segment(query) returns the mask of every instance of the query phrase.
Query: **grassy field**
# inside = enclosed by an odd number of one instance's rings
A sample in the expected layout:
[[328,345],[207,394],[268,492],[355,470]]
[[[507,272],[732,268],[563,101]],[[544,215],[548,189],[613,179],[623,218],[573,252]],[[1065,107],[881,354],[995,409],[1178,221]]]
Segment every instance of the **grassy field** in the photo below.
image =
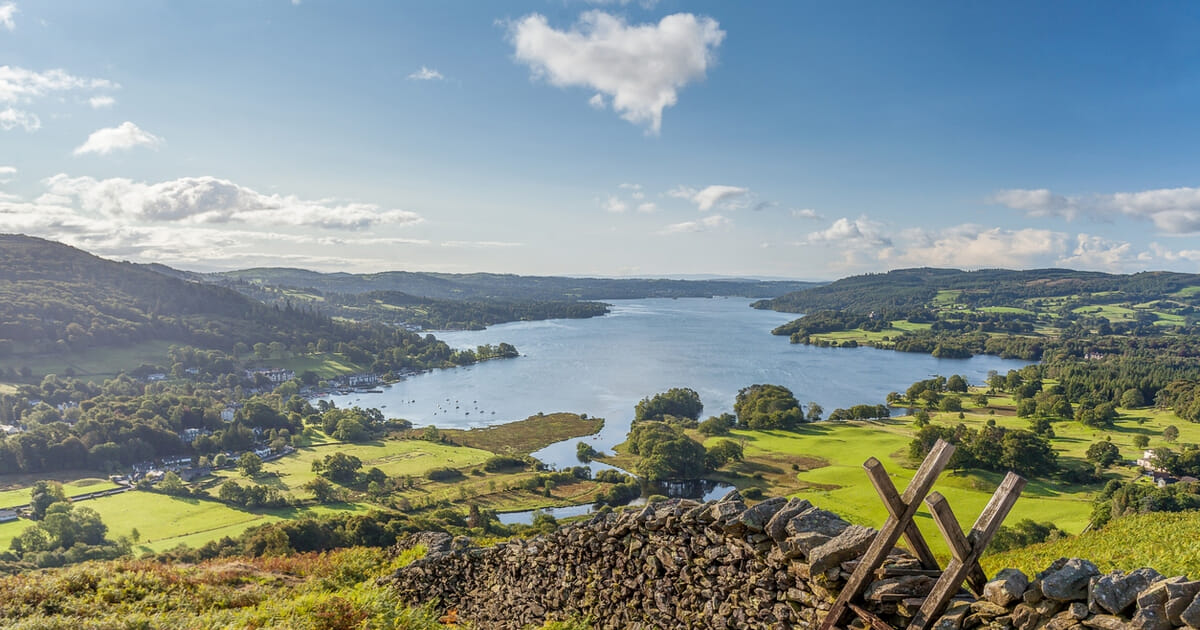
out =
[[117,376],[120,372],[134,369],[145,363],[159,365],[167,363],[167,350],[173,343],[166,341],[149,341],[122,348],[96,348],[64,355],[55,354],[49,355],[15,356],[7,358],[5,362],[14,366],[28,366],[39,380],[43,374],[52,374],[63,375],[68,368],[72,369],[78,378],[98,381]]
[[600,418],[585,418],[575,413],[551,413],[505,424],[467,430],[442,429],[441,433],[454,443],[485,450],[499,454],[528,454],[560,441],[594,434],[601,430],[605,421]]
[[310,370],[316,372],[321,378],[329,378],[347,374],[359,373],[369,371],[368,366],[357,364],[336,353],[318,353],[309,355],[299,356],[283,359],[272,359],[266,362],[275,367],[292,370],[298,375]]
[[1008,567],[1018,568],[1030,575],[1043,570],[1059,557],[1085,557],[1092,561],[1104,572],[1115,570],[1129,571],[1142,567],[1151,567],[1168,576],[1177,575],[1200,576],[1200,511],[1176,513],[1153,513],[1128,516],[1115,520],[1102,529],[1088,532],[1076,537],[1034,545],[1024,548],[984,557],[981,564],[990,573]]
[[1021,314],[1034,315],[1035,312],[1027,309],[1018,307],[996,306],[979,307],[977,310],[981,312],[994,313]]
[[[0,477],[1,482],[7,489],[0,491],[0,508],[24,505],[30,502],[30,488],[37,479],[49,478],[45,476],[37,476],[21,475]],[[117,485],[104,478],[85,477],[63,481],[63,489],[67,497],[72,497],[117,488]]]

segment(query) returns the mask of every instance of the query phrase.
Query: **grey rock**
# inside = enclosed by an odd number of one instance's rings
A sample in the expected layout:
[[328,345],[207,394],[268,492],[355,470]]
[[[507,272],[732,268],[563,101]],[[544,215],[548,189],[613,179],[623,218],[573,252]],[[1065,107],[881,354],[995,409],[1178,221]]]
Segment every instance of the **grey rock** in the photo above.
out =
[[788,537],[783,541],[779,543],[779,547],[785,558],[791,559],[803,556],[806,559],[811,550],[829,541],[833,537],[816,532],[803,532]]
[[789,520],[785,528],[789,535],[805,532],[816,532],[833,537],[838,535],[848,527],[849,523],[834,513],[815,507],[811,507]]
[[788,534],[787,529],[788,522],[794,517],[813,506],[806,500],[793,498],[789,501],[778,511],[773,515],[767,523],[764,532],[777,542],[784,540]]
[[827,542],[811,550],[808,555],[811,573],[815,575],[839,566],[841,562],[861,556],[871,544],[876,534],[875,530],[857,525],[852,525],[847,527],[839,534]]
[[1089,602],[1093,602],[1103,609],[1114,615],[1120,615],[1126,612],[1136,600],[1140,592],[1148,588],[1162,577],[1157,571],[1149,568],[1140,568],[1127,575],[1115,571],[1109,574],[1101,576],[1093,580],[1089,595]]
[[1128,630],[1130,626],[1127,620],[1113,615],[1097,614],[1086,619],[1082,622],[1085,626],[1099,630]]
[[1063,602],[1078,600],[1086,600],[1088,593],[1088,588],[1091,578],[1100,574],[1099,569],[1090,561],[1078,558],[1072,558],[1065,562],[1060,568],[1045,575],[1042,579],[1042,593],[1048,598]]
[[1068,612],[1073,619],[1078,620],[1083,620],[1089,616],[1090,612],[1087,604],[1083,602],[1073,602],[1068,608]]
[[775,497],[763,501],[743,512],[740,518],[740,522],[745,526],[745,529],[751,532],[763,532],[768,522],[785,504],[785,500],[781,497]]
[[1181,620],[1186,624],[1194,628],[1200,628],[1200,597],[1197,597],[1191,604],[1184,609],[1180,616]]
[[1182,618],[1184,612],[1196,599],[1200,591],[1200,581],[1178,581],[1166,584],[1166,589],[1168,597],[1165,606],[1168,619],[1173,626],[1181,626],[1185,623]]
[[934,578],[926,576],[901,576],[876,581],[870,584],[864,594],[864,599],[871,601],[881,601],[886,596],[893,596],[924,597],[931,591],[936,581]]
[[983,597],[987,600],[997,605],[1006,607],[1013,603],[1021,600],[1024,593],[1029,586],[1028,577],[1021,571],[1009,568],[999,571],[995,577],[984,586]]

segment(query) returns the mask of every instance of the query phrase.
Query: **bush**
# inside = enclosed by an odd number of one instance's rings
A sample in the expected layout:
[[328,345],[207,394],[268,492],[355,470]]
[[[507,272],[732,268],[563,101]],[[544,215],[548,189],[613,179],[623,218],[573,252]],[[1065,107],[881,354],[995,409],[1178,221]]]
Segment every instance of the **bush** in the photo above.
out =
[[441,467],[429,470],[425,473],[426,478],[432,481],[449,481],[459,479],[465,476],[458,469],[447,467]]
[[485,471],[494,473],[509,470],[520,469],[524,469],[527,462],[523,458],[514,456],[502,455],[498,455],[489,459],[485,462],[483,467]]

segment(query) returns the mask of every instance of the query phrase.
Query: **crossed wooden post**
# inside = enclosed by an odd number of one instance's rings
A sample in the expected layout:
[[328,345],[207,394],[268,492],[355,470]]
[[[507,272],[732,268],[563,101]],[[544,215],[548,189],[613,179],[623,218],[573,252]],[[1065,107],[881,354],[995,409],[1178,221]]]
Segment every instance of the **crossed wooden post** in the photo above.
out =
[[[894,574],[919,574],[940,576],[907,630],[927,630],[943,611],[966,580],[975,594],[980,595],[987,580],[978,560],[1017,499],[1026,482],[1022,477],[1010,472],[996,492],[968,535],[964,536],[945,498],[938,492],[929,494],[933,484],[948,463],[956,448],[952,444],[939,440],[922,463],[903,495],[899,494],[880,462],[873,457],[864,462],[864,469],[888,511],[889,515],[818,629],[831,630],[851,611],[876,630],[891,630],[889,625],[853,602],[876,576],[885,559],[902,536],[924,569],[887,572]],[[938,527],[951,549],[952,559],[945,571],[940,571],[937,561],[913,519],[923,498],[927,504]]]

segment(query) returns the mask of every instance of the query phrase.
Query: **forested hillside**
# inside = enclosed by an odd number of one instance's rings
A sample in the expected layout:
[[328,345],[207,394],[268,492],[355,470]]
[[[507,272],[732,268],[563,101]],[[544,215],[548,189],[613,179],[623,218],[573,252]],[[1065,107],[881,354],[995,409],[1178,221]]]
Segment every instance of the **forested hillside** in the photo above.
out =
[[809,288],[755,303],[755,307],[787,312],[812,312],[829,309],[862,312],[886,309],[907,309],[927,306],[942,292],[956,292],[955,298],[958,303],[969,306],[988,306],[1007,305],[1024,299],[1116,292],[1131,300],[1142,301],[1158,299],[1191,286],[1200,286],[1200,275],[1169,272],[1146,272],[1128,275],[1058,269],[1016,270],[992,269],[974,271],[928,268],[916,268],[847,277],[827,285]]
[[207,277],[214,281],[254,283],[279,287],[310,288],[325,292],[354,294],[376,291],[395,291],[423,297],[447,299],[554,300],[585,300],[630,299],[654,297],[692,297],[737,296],[757,298],[771,298],[817,285],[812,282],[740,280],[701,280],[580,278],[481,273],[457,274],[396,271],[369,274],[323,273],[291,268],[259,268],[211,274]]

